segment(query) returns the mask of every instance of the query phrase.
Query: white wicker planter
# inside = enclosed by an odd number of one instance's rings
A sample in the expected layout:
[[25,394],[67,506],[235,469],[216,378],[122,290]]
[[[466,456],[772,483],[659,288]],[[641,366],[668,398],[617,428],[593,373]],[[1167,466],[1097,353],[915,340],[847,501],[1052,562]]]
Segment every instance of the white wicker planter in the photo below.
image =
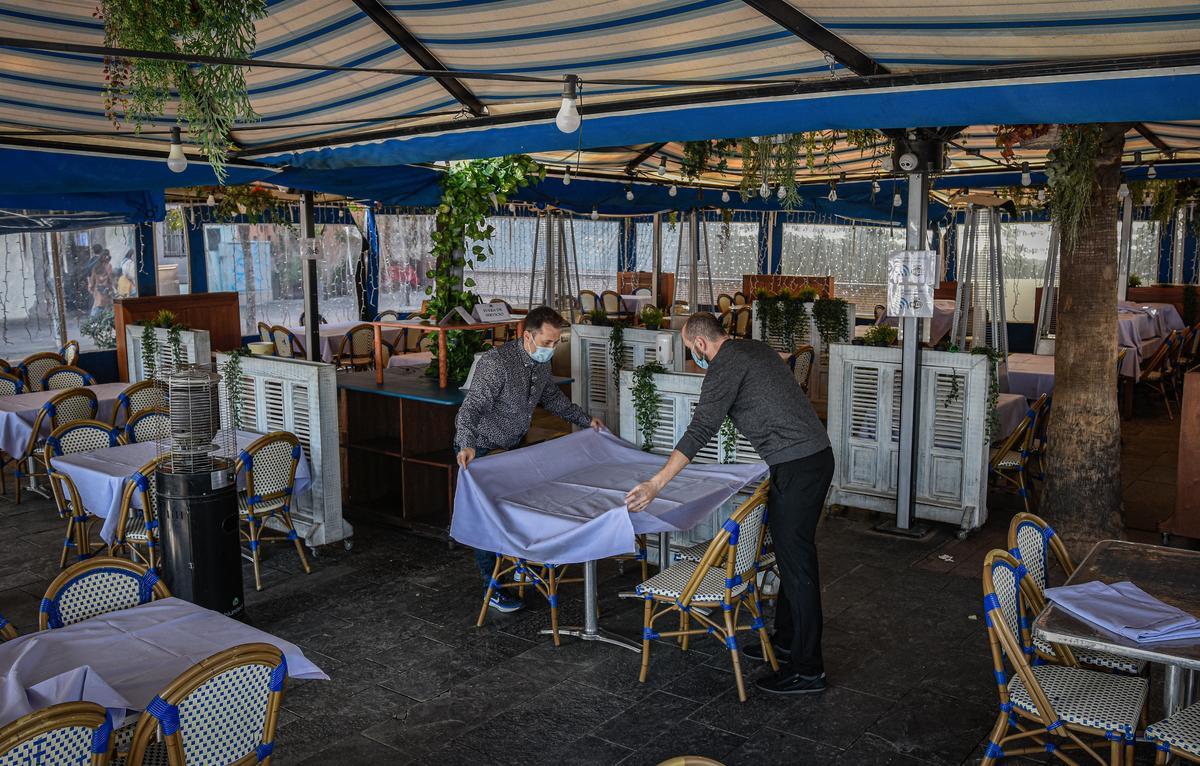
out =
[[[808,321],[806,325],[801,327],[795,340],[796,345],[812,345],[814,349],[813,367],[810,373],[809,398],[815,403],[827,401],[829,352],[823,343],[812,315],[813,303],[807,303]],[[761,330],[759,319],[759,303],[756,299],[752,305],[752,337],[765,342],[780,352],[791,353],[794,349],[787,348],[784,339],[773,337],[769,332],[764,336]],[[847,325],[852,339],[854,333],[856,304],[848,303],[846,307],[847,315]]]
[[[144,368],[142,346],[142,335],[145,328],[141,325],[127,325],[125,329],[126,339],[126,372],[130,383],[139,382],[147,378]],[[206,330],[184,330],[180,332],[181,348],[187,363],[211,364],[210,333]],[[169,330],[162,328],[154,328],[157,344],[158,373],[160,377],[174,369],[174,358],[169,339]]]
[[[297,496],[292,513],[297,530],[311,547],[348,539],[352,534],[352,526],[342,518],[342,493],[338,427],[338,405],[335,368],[330,364],[265,356],[241,357],[242,387],[241,429],[264,433],[280,430],[292,432],[300,441],[310,461],[313,482],[310,490]],[[225,354],[217,354],[218,370],[229,357]]]
[[[570,348],[571,355],[572,400],[586,410],[589,415],[602,418],[608,426],[620,435],[626,434],[623,426],[618,430],[623,411],[619,408],[618,381],[611,376],[610,327],[583,325],[572,325]],[[681,333],[673,330],[648,330],[640,328],[624,328],[625,356],[622,368],[631,370],[650,361],[658,361],[669,370],[679,371],[684,368],[684,349]]]
[[[966,530],[980,527],[987,519],[986,495],[988,396],[988,358],[964,353],[923,351],[921,364],[915,517],[955,524]],[[899,443],[901,387],[901,349],[835,344],[831,347],[829,377],[828,429],[837,465],[828,502],[895,514]]]

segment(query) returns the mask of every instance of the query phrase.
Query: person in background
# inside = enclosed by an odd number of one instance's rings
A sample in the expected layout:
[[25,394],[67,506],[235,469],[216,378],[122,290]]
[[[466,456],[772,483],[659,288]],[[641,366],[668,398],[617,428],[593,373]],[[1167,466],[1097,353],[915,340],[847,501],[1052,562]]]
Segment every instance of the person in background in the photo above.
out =
[[[768,522],[781,577],[772,643],[782,669],[755,682],[765,692],[788,695],[822,692],[826,687],[821,649],[822,615],[815,533],[834,470],[834,460],[827,433],[784,360],[774,349],[757,340],[731,339],[713,314],[697,313],[688,318],[681,333],[698,366],[707,371],[689,428],[677,444],[663,469],[630,491],[625,499],[630,512],[642,512],[667,483],[715,436],[726,415],[769,466]],[[740,650],[745,655],[762,661],[762,645],[753,641]]]
[[102,250],[99,255],[97,261],[92,267],[88,277],[87,286],[92,298],[91,316],[96,316],[112,306],[114,289],[111,257],[107,250]]
[[[527,313],[523,335],[483,354],[476,364],[471,386],[457,416],[454,449],[458,465],[465,471],[471,462],[494,450],[516,448],[530,427],[534,409],[539,403],[549,412],[574,425],[600,429],[605,426],[600,419],[591,417],[581,408],[569,400],[553,381],[550,363],[566,322],[552,307],[540,306]],[[524,606],[520,599],[498,590],[490,598],[490,607],[502,612],[516,611]],[[486,586],[492,577],[496,561],[496,553],[476,550],[476,562]]]
[[117,297],[122,298],[130,297],[136,295],[137,284],[136,277],[136,264],[132,250],[129,250],[122,261],[116,289]]

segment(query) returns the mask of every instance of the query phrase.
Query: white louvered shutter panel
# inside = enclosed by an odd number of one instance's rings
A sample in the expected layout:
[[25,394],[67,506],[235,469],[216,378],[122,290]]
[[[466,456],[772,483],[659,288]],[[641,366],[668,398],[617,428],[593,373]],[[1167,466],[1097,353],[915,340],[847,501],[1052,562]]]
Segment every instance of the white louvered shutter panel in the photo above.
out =
[[895,370],[892,375],[891,399],[891,414],[890,421],[891,425],[890,438],[893,443],[898,444],[900,437],[902,403],[902,375],[899,370]]
[[287,430],[285,393],[283,381],[263,379],[263,400],[264,426],[267,431]]
[[[694,462],[711,463],[721,463],[722,452],[720,442],[720,435],[719,430],[697,454]],[[694,416],[694,412],[698,403],[698,399],[689,399],[688,404],[688,421],[689,425]]]
[[586,340],[583,358],[586,402],[585,409],[591,417],[607,417],[610,385],[609,374],[609,357],[607,343],[593,340]]
[[240,381],[241,393],[241,424],[243,429],[256,430],[261,430],[262,426],[258,419],[258,405],[256,391],[255,379],[243,376]]
[[290,429],[300,441],[307,455],[312,455],[311,440],[312,429],[311,427],[309,390],[306,385],[297,383],[292,386],[292,425]]
[[744,464],[762,462],[762,458],[754,449],[748,440],[742,435],[740,431],[736,431],[736,441],[734,453],[734,463]]
[[654,431],[650,451],[659,454],[670,454],[676,443],[676,401],[674,397],[660,395],[658,406],[659,421]]
[[862,364],[849,364],[849,373],[845,381],[847,402],[845,428],[846,455],[842,463],[842,469],[845,485],[868,490],[875,490],[880,475],[883,439],[880,434],[881,419],[880,384],[886,371],[874,365]]
[[[922,438],[923,444],[920,460],[923,464],[917,493],[931,500],[943,502],[960,500],[962,493],[964,464],[965,432],[965,406],[967,383],[964,375],[937,368],[926,371],[927,378],[931,376],[933,385],[927,386],[933,399],[921,404],[932,409],[932,418],[922,417],[923,422],[932,422],[932,426]],[[958,379],[957,393],[954,392],[954,378]]]

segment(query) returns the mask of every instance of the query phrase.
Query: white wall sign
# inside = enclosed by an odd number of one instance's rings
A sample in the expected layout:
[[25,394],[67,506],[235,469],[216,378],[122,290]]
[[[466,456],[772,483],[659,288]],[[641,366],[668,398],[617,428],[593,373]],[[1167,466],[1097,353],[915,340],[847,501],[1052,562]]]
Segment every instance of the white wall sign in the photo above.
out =
[[891,253],[888,260],[887,315],[894,317],[914,317],[929,318],[933,316],[934,288],[936,284],[936,250],[902,251]]

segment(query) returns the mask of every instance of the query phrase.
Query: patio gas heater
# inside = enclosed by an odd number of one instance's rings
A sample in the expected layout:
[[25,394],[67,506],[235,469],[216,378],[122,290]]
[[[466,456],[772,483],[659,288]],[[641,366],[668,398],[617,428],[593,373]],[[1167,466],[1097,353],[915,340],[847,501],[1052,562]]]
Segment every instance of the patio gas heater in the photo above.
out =
[[951,340],[962,351],[986,346],[998,351],[1000,356],[996,366],[1000,391],[1007,391],[1007,368],[1008,348],[1003,261],[1001,250],[1001,206],[1005,201],[999,198],[975,198],[969,202],[965,215],[964,235],[958,272],[955,310]]
[[163,577],[174,596],[229,616],[239,616],[244,610],[236,474],[235,431],[231,428],[221,428],[220,377],[206,366],[186,365],[166,376],[163,383],[167,391],[170,426],[168,437],[158,443],[159,464],[156,473],[157,500],[163,553]]

